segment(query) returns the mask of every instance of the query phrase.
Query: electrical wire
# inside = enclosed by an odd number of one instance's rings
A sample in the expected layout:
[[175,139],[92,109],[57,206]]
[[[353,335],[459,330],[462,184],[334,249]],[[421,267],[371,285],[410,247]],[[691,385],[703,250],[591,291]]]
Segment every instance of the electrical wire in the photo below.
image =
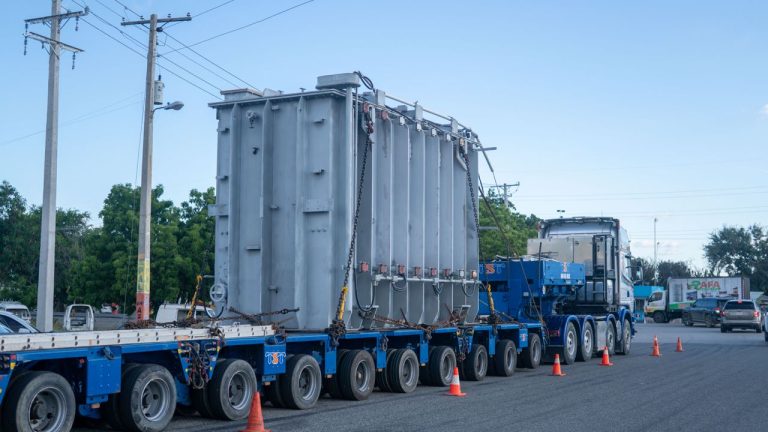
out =
[[295,9],[305,5],[314,1],[315,0],[307,0],[305,1],[256,21],[245,25],[210,37],[186,46],[164,53],[165,56],[170,53],[202,44],[218,38],[250,27],[259,24]]
[[[190,15],[194,18],[198,18],[210,12],[226,5],[235,1],[236,0],[227,0],[227,1],[196,14],[192,14]],[[180,23],[181,22],[174,22],[167,25],[165,27],[166,30]]]

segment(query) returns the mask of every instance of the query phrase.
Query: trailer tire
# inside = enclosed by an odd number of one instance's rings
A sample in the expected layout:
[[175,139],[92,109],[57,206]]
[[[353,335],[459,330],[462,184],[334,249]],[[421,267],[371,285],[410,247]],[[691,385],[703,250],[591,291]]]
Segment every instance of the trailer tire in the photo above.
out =
[[577,335],[575,326],[572,321],[566,324],[564,345],[562,346],[560,354],[562,363],[568,365],[573,364],[577,357],[579,339]]
[[215,418],[214,414],[210,406],[208,392],[208,388],[206,387],[201,389],[190,389],[190,398],[192,405],[198,412],[202,417],[206,418],[211,419]]
[[286,408],[285,404],[280,391],[280,381],[283,376],[278,376],[276,380],[269,385],[264,387],[265,389],[265,395],[274,408]]
[[528,333],[528,347],[523,349],[520,355],[520,362],[523,367],[531,369],[537,369],[541,363],[542,353],[541,336],[537,333]]
[[428,356],[428,360],[426,364],[420,367],[419,380],[421,384],[429,386],[433,385],[429,367],[429,361],[432,357],[432,356],[435,351],[436,347],[432,346],[434,347],[429,347]]
[[[119,397],[121,393],[114,393],[109,395],[107,402],[103,404],[100,410],[102,417],[111,428],[117,430],[124,430],[124,424],[120,416]],[[129,363],[124,366],[121,373],[121,390],[123,387],[127,373],[140,365],[135,363]]]
[[513,341],[508,339],[503,339],[496,342],[494,359],[490,366],[494,376],[510,377],[515,372],[517,361],[517,348]]
[[594,347],[594,335],[591,324],[586,320],[584,323],[584,329],[582,333],[582,336],[579,341],[576,357],[576,360],[584,362],[589,360],[593,357]]
[[418,358],[413,350],[409,349],[396,349],[387,364],[387,381],[391,391],[398,393],[409,393],[415,390],[419,381],[419,374],[420,366]]
[[158,365],[143,364],[134,368],[127,373],[124,380],[125,385],[120,394],[120,416],[126,430],[137,432],[159,432],[165,429],[172,419],[176,405],[176,390],[174,378],[166,368]]
[[299,354],[294,356],[287,362],[286,369],[286,374],[278,378],[279,394],[286,407],[294,409],[309,409],[315,405],[320,395],[322,384],[322,373],[318,363],[311,355]]
[[444,387],[450,385],[453,375],[453,371],[457,364],[454,350],[447,346],[438,346],[430,350],[430,354],[427,366],[428,370],[430,385]]
[[630,353],[631,345],[631,337],[632,339],[630,321],[625,318],[624,323],[622,330],[622,340],[620,344],[619,350],[616,352],[621,355],[627,355]]
[[474,344],[472,349],[466,359],[463,365],[464,379],[471,381],[482,381],[488,373],[488,353],[486,347],[480,344]]
[[243,419],[248,416],[257,385],[256,377],[253,369],[248,362],[238,359],[227,359],[217,363],[212,377],[208,385],[208,400],[211,411],[216,419],[225,420],[236,420]]
[[375,382],[376,386],[383,392],[391,392],[392,390],[389,382],[388,375],[388,369],[391,363],[390,362],[391,358],[395,351],[395,349],[390,349],[387,351],[386,358],[385,367],[380,371],[377,370]]
[[610,355],[614,355],[616,352],[616,328],[612,322],[608,320],[607,325],[606,344]]
[[373,358],[369,352],[365,350],[353,350],[346,354],[337,373],[338,386],[344,399],[351,400],[365,400],[369,397],[373,390],[375,383],[376,368]]
[[336,373],[333,377],[329,378],[325,378],[324,383],[324,389],[332,398],[337,399],[343,399],[343,395],[340,389],[339,384],[339,371],[345,355],[349,352],[349,350],[339,349],[336,354],[337,356],[337,362]]
[[44,430],[67,431],[73,427],[76,411],[76,405],[74,393],[68,381],[60,375],[50,372],[33,371],[27,373],[15,380],[4,399],[2,414],[2,421],[3,431],[12,432],[31,432],[35,430],[42,430],[39,425],[43,424]]

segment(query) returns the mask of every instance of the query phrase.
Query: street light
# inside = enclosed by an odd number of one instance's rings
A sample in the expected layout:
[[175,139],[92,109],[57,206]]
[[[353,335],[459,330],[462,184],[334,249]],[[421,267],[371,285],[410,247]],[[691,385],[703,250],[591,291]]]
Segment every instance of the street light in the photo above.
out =
[[[142,157],[142,175],[140,205],[139,238],[137,261],[136,317],[137,320],[149,320],[150,304],[150,237],[152,182],[152,151],[153,129],[153,118],[155,110],[179,110],[185,105],[181,102],[177,101],[149,109],[154,102],[148,83],[145,113],[144,139]],[[148,77],[153,76],[149,72]]]
[[175,110],[177,111],[183,108],[184,104],[183,102],[179,101],[175,101],[171,103],[168,103],[164,106],[160,106],[153,109],[153,113],[157,110],[161,109],[162,110]]

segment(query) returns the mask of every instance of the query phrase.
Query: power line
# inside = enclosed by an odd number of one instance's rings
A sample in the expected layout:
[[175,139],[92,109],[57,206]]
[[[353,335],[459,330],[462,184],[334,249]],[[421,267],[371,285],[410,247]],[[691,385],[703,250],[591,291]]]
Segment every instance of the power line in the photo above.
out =
[[204,56],[197,51],[191,48],[178,39],[173,36],[167,32],[164,32],[168,37],[182,45],[182,47],[168,53],[177,53],[192,61],[222,79],[226,81],[234,86],[238,86],[238,85],[219,75],[197,62],[196,62],[181,52],[177,52],[181,49],[188,49],[192,52],[211,64],[250,87],[255,88],[256,87],[243,79],[235,75],[226,69],[214,62]]
[[162,54],[164,55],[184,49],[188,49],[191,47],[196,46],[201,44],[238,31],[255,25],[261,23],[290,11],[297,8],[312,2],[315,0],[307,0],[305,1],[266,17],[248,24],[213,36],[186,46],[164,53]]
[[120,1],[118,0],[113,0],[117,3],[122,6],[123,6],[124,9],[131,12],[132,13],[137,17],[141,18],[142,16],[126,5]]
[[[191,15],[195,18],[199,18],[199,17],[219,8],[224,6],[235,1],[236,0],[227,0],[227,1],[196,14]],[[179,23],[172,23],[164,27],[166,30]]]

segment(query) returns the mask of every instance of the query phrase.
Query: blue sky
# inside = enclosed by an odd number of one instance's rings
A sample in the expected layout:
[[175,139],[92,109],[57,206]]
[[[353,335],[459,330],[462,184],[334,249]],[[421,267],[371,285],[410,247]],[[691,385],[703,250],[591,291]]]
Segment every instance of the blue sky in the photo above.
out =
[[[314,87],[316,75],[361,70],[386,92],[456,118],[478,131],[485,146],[499,147],[491,156],[498,182],[522,183],[512,198],[520,211],[553,218],[561,208],[569,215],[612,215],[620,218],[631,234],[633,251],[639,256],[652,257],[653,218],[658,217],[659,259],[687,260],[700,267],[704,264],[701,247],[708,234],[722,225],[768,224],[768,108],[768,4],[757,1],[534,2],[512,1],[388,1],[316,0],[280,16],[193,47],[196,51],[257,88],[267,87],[289,92]],[[62,40],[85,50],[72,71],[70,55],[63,56],[61,74],[58,206],[87,210],[95,218],[112,184],[137,182],[142,99],[145,68],[144,49],[98,18],[119,27],[121,16],[136,18],[115,0],[63,0],[65,8],[80,9],[76,3],[89,5],[93,12],[75,33],[72,22],[62,32]],[[50,1],[9,2],[0,18],[0,40],[5,51],[0,83],[0,178],[11,182],[33,204],[41,203],[47,71],[47,56],[33,40],[23,57],[23,19],[50,14]],[[163,184],[168,198],[180,203],[192,188],[202,189],[215,184],[216,115],[206,104],[217,99],[162,70],[167,101],[183,100],[183,111],[157,113],[155,125],[154,184]],[[233,1],[196,18],[197,14],[226,1],[120,0],[139,14],[181,15],[191,12],[194,20],[168,28],[168,33],[188,45],[263,18],[302,1]],[[213,94],[235,86],[174,52],[159,62]],[[182,52],[241,87],[245,85],[186,50]],[[136,28],[126,28],[124,33],[146,44],[146,33]],[[92,24],[142,53],[141,57],[98,31]],[[160,54],[180,45],[161,35]],[[211,83],[212,87],[167,62],[173,61]],[[494,181],[486,167],[481,176],[486,184]],[[47,28],[37,25],[29,30],[47,35]]]

